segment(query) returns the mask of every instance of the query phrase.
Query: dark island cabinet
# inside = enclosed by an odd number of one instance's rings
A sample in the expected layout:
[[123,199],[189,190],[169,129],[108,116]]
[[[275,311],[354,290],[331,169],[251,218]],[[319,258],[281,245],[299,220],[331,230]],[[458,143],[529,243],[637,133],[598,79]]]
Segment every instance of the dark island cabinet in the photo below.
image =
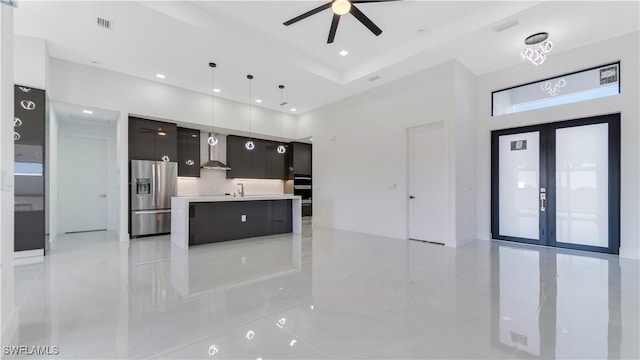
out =
[[178,161],[177,146],[177,125],[175,124],[134,117],[129,117],[129,159],[159,161]]
[[[272,141],[229,135],[227,138],[227,165],[232,169],[227,172],[227,178],[273,179],[286,179],[286,154],[281,154],[277,153],[277,148],[281,143]],[[253,150],[246,150],[245,143],[249,140],[253,140],[255,147]]]
[[197,202],[189,204],[189,246],[246,238],[292,232],[292,200],[261,200],[259,201],[232,201],[210,202]]
[[178,176],[185,177],[200,177],[200,131],[198,130],[183,128],[177,128],[178,145],[177,149],[178,155],[177,154],[178,168]]

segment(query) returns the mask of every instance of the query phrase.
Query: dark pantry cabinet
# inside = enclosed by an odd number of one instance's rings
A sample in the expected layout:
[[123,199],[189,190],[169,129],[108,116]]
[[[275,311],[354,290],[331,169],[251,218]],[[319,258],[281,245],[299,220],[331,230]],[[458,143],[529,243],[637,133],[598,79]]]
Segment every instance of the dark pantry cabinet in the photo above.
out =
[[178,176],[185,177],[200,177],[200,143],[201,139],[199,130],[183,128],[177,128],[178,146],[177,150],[178,154],[177,156],[178,166]]
[[309,176],[312,175],[312,145],[310,144],[295,142],[291,142],[289,146],[287,157],[288,173],[287,179],[293,179],[294,175],[305,175]]
[[[175,124],[134,117],[129,117],[129,160],[136,160],[167,161],[177,161],[178,157],[177,150],[177,125]],[[166,135],[159,135],[159,128],[165,131]]]
[[21,251],[45,249],[45,123],[47,111],[46,92],[43,90],[17,85],[14,88],[15,105],[14,130],[15,162],[14,167],[15,201],[14,212],[15,216],[14,225],[14,251]]

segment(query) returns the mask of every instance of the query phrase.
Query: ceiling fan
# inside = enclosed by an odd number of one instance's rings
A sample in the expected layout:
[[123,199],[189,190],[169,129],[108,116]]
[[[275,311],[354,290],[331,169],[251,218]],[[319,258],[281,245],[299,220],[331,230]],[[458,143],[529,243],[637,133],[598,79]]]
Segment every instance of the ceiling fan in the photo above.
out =
[[327,43],[332,43],[335,37],[339,21],[341,16],[349,12],[366,27],[377,36],[381,34],[382,30],[362,12],[354,4],[367,3],[372,3],[396,1],[401,1],[399,0],[333,0],[329,2],[289,20],[283,23],[286,27],[306,18],[329,8],[332,8],[334,14],[331,24]]

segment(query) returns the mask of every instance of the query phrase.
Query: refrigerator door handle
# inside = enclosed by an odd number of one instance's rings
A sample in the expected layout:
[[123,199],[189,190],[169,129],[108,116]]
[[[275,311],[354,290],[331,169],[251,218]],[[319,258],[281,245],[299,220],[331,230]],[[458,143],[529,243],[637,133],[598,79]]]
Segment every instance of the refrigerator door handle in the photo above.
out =
[[164,210],[149,210],[133,211],[134,215],[155,214],[167,213],[171,213],[171,209],[166,209]]
[[157,205],[156,200],[157,193],[156,180],[156,164],[154,163],[151,164],[152,170],[152,180],[151,184],[152,188],[151,190],[152,194],[152,205],[155,206]]

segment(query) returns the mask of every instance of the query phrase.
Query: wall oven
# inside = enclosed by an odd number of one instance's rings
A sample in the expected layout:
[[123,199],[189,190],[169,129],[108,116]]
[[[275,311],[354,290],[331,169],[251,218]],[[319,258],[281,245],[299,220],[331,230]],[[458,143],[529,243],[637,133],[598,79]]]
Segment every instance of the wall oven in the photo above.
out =
[[302,215],[304,217],[312,216],[312,179],[310,175],[306,175],[294,174],[294,195],[301,195]]

